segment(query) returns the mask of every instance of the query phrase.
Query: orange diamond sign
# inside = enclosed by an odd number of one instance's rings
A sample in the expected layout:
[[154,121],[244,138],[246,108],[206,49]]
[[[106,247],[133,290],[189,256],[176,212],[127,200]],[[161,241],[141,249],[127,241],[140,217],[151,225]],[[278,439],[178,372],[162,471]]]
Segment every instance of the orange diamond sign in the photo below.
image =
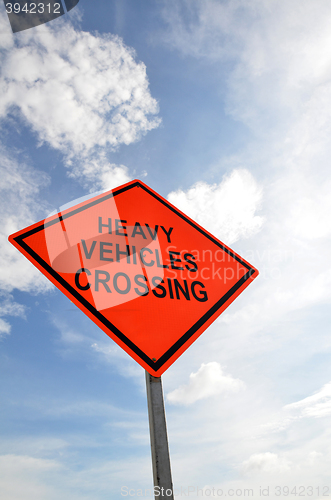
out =
[[152,375],[158,377],[179,357],[249,284],[258,274],[257,270],[246,261],[142,182],[135,180],[106,193],[100,194],[9,236],[9,241],[17,248],[58,288],[110,337]]

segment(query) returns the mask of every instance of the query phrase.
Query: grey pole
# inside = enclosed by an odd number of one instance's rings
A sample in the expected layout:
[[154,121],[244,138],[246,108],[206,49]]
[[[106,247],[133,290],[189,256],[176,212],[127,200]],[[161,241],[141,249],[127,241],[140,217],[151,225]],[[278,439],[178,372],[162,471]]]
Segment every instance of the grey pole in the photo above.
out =
[[157,487],[155,497],[156,499],[165,498],[172,500],[174,499],[168,443],[164,405],[161,377],[154,377],[146,371],[146,382],[149,420],[152,460],[153,468],[154,488]]

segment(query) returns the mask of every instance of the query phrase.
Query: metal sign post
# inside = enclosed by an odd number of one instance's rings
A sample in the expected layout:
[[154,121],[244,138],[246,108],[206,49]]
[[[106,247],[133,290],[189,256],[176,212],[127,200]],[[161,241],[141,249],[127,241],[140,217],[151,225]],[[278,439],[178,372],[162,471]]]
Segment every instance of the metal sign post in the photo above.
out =
[[154,484],[154,490],[155,498],[166,498],[170,500],[174,499],[168,443],[163,395],[161,377],[154,377],[146,371],[146,382],[149,420],[152,460]]
[[[146,370],[146,379],[155,497],[174,500],[161,378],[161,376],[174,362],[217,318],[260,273],[248,262],[140,180],[134,180],[123,185],[67,207],[9,236],[9,241],[62,292],[111,338]],[[67,4],[76,4],[79,0],[63,0]],[[204,267],[200,268],[202,254]]]

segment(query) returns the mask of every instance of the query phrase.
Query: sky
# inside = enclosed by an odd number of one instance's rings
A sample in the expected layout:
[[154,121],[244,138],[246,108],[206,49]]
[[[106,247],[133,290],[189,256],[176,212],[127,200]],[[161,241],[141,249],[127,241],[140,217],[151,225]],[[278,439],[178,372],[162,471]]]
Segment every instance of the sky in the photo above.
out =
[[325,0],[155,0],[80,0],[79,5],[63,16],[44,25],[13,34],[2,2],[0,6],[0,233],[0,360],[1,381],[0,432],[0,500],[110,500],[125,497],[153,498],[149,493],[153,485],[144,370],[34,268],[7,240],[9,235],[43,218],[65,204],[98,191],[112,189],[132,179],[142,180],[255,266],[261,274],[162,376],[175,497],[231,497],[271,498],[300,496],[321,499],[330,496],[331,320],[331,171],[331,3]]

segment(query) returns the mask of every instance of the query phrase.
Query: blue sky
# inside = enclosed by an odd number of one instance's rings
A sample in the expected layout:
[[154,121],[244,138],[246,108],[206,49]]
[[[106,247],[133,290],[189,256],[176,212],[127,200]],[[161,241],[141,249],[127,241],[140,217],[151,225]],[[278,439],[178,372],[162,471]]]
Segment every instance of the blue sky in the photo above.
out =
[[196,497],[198,486],[206,497],[213,487],[226,493],[253,488],[256,499],[261,488],[269,488],[270,499],[285,495],[287,486],[315,499],[331,495],[329,476],[331,461],[329,420],[331,412],[330,318],[331,182],[330,173],[331,85],[331,4],[327,1],[206,0],[146,1],[80,0],[79,5],[66,15],[43,26],[12,34],[4,6],[0,4],[0,153],[1,187],[0,319],[1,393],[0,426],[1,500],[105,500],[121,498],[125,485],[136,495],[153,487],[144,371],[58,291],[7,241],[8,235],[47,216],[51,211],[77,198],[139,177],[258,268],[261,275],[163,376],[174,487]]

